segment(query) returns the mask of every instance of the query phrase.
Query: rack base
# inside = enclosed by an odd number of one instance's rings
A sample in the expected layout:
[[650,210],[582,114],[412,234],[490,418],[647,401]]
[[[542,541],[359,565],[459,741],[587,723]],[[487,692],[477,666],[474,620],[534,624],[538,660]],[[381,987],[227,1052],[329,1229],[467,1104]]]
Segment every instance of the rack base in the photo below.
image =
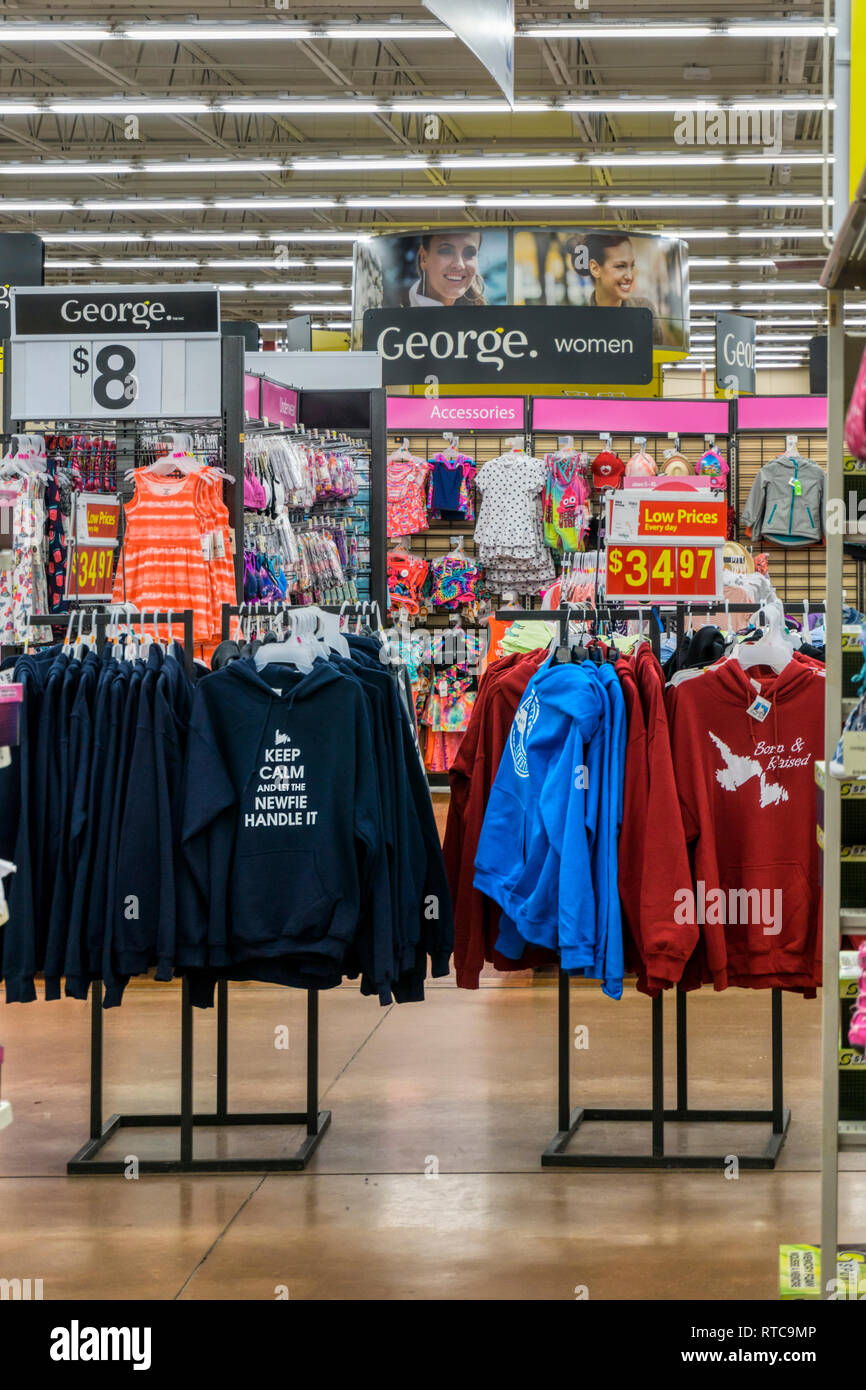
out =
[[[652,999],[651,1108],[571,1107],[571,1068],[570,983],[568,975],[560,969],[558,981],[557,1034],[558,1130],[541,1155],[541,1166],[567,1168],[724,1170],[734,1157],[742,1170],[773,1170],[790,1126],[791,1112],[783,1103],[782,991],[777,988],[771,989],[771,1109],[700,1109],[689,1106],[687,992],[676,988],[676,1107],[664,1108],[664,995],[660,993]],[[723,1155],[666,1153],[664,1126],[668,1123],[762,1123],[772,1126],[769,1138],[763,1153],[743,1155],[729,1151]],[[651,1125],[651,1153],[628,1153],[568,1152],[568,1146],[584,1122],[641,1123]]]
[[[569,1128],[556,1134],[541,1155],[541,1163],[543,1167],[724,1170],[730,1162],[732,1155],[680,1154],[659,1153],[647,1154],[612,1154],[567,1152],[567,1147],[583,1123],[604,1122],[653,1123],[654,1115],[652,1109],[578,1108],[571,1113]],[[773,1111],[745,1110],[691,1110],[684,1112],[676,1109],[664,1110],[664,1120],[685,1123],[701,1122],[756,1123],[774,1124]],[[782,1111],[781,1129],[772,1128],[764,1153],[735,1156],[740,1168],[750,1170],[773,1170],[787,1135],[791,1117],[790,1108]]]
[[[317,990],[307,990],[306,1048],[307,1062],[305,1111],[234,1112],[228,1109],[228,981],[217,982],[217,1042],[216,1109],[199,1114],[193,1110],[194,1081],[193,1016],[188,981],[183,979],[181,1009],[181,1112],[113,1114],[103,1122],[103,984],[95,980],[91,990],[90,1137],[66,1164],[68,1175],[123,1175],[129,1170],[128,1158],[98,1158],[103,1147],[121,1130],[164,1128],[178,1131],[179,1147],[175,1157],[137,1159],[139,1174],[180,1173],[300,1172],[305,1169],[331,1123],[331,1110],[319,1110],[318,1056],[319,1046],[319,998]],[[211,1127],[219,1130],[241,1126],[264,1126],[305,1127],[306,1134],[294,1153],[259,1157],[194,1157],[194,1128]]]
[[[180,1173],[296,1172],[305,1169],[331,1122],[331,1110],[323,1110],[315,1116],[315,1128],[310,1129],[307,1112],[241,1112],[229,1114],[208,1113],[192,1115],[192,1123],[196,1126],[230,1127],[260,1125],[307,1126],[307,1134],[295,1153],[282,1157],[183,1158],[143,1159],[138,1160],[138,1172],[147,1174]],[[108,1141],[121,1129],[154,1128],[181,1128],[180,1114],[115,1114],[106,1121],[100,1135],[87,1141],[66,1165],[68,1175],[116,1175],[125,1173],[129,1163],[123,1159],[101,1159],[97,1156]]]

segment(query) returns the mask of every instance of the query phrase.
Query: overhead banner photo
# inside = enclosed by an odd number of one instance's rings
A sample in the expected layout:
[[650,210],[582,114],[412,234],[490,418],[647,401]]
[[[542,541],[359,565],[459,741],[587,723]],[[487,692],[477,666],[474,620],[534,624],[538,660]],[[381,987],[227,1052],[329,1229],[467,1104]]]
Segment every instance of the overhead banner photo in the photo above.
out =
[[[413,312],[443,309],[471,312],[497,305],[580,309],[590,313],[641,310],[649,314],[651,346],[657,363],[687,354],[689,347],[689,287],[687,243],[680,238],[579,227],[441,227],[413,233],[373,235],[355,244],[353,294],[353,347],[361,347],[365,314],[368,310],[401,308]],[[545,380],[534,374],[523,381]],[[587,377],[570,381],[605,380]]]

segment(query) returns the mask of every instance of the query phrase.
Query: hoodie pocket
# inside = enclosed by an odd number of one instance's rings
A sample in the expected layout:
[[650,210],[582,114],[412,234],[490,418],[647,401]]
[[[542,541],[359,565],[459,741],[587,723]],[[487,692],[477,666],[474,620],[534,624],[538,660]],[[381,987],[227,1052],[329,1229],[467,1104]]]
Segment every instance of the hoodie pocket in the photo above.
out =
[[[757,975],[810,968],[814,953],[815,917],[812,893],[800,862],[728,866],[722,878],[723,902],[720,906],[725,915],[724,930],[730,967],[741,973]],[[707,916],[712,907],[707,903]]]
[[232,877],[233,887],[232,904],[233,934],[238,941],[277,946],[317,942],[328,934],[335,900],[325,888],[320,876],[314,852],[297,850],[236,855]]

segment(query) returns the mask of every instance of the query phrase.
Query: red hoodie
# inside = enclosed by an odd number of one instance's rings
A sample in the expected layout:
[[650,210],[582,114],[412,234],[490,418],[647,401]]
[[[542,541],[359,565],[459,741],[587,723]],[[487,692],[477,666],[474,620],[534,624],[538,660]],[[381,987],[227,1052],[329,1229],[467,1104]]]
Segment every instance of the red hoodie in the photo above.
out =
[[[646,729],[647,795],[644,811],[644,837],[639,849],[639,892],[640,932],[647,980],[639,979],[639,986],[652,994],[679,981],[698,940],[698,928],[693,924],[677,922],[674,916],[676,890],[690,884],[690,867],[683,826],[678,811],[677,788],[666,707],[663,670],[648,644],[640,643],[634,652],[634,670]],[[620,862],[630,853],[627,838],[620,837]]]
[[[700,926],[706,965],[700,974],[720,989],[733,985],[757,988],[782,987],[811,994],[820,982],[821,910],[813,760],[822,755],[824,728],[824,673],[793,660],[778,675],[763,668],[744,669],[736,658],[720,663],[674,689],[671,707],[673,727],[672,746],[685,833],[693,853],[697,912],[704,895],[706,921]],[[763,721],[749,713],[758,685],[771,707]],[[700,984],[699,972],[689,970],[688,985]]]
[[499,933],[500,906],[474,888],[475,857],[487,802],[518,704],[532,675],[548,654],[543,650],[526,654],[513,654],[491,664],[481,679],[473,713],[449,775],[451,794],[444,843],[444,853],[455,918],[454,958],[458,987],[478,989],[480,972],[486,959],[501,971],[512,971],[556,961],[555,953],[529,945],[518,962],[502,956],[493,949]]

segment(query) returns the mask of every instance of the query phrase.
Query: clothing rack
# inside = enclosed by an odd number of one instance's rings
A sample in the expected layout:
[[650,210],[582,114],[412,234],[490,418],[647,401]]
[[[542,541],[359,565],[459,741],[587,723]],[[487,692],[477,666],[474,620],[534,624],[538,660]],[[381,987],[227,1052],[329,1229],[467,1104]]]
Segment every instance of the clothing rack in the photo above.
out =
[[[270,1171],[274,1172],[300,1171],[305,1167],[330,1122],[330,1111],[318,1111],[318,995],[308,990],[306,1109],[300,1112],[233,1112],[228,1109],[228,981],[217,982],[217,1062],[215,1110],[203,1113],[194,1111],[194,1074],[193,1015],[187,979],[182,981],[180,1113],[115,1113],[103,1120],[103,1073],[104,1051],[102,980],[91,982],[90,1133],[88,1140],[67,1163],[67,1174],[124,1174],[128,1165],[123,1158],[103,1159],[96,1156],[121,1129],[172,1128],[179,1129],[179,1154],[175,1158],[139,1160],[139,1172],[146,1173]],[[247,1125],[305,1126],[306,1136],[295,1153],[287,1157],[199,1158],[194,1157],[194,1130],[195,1126],[230,1127]],[[175,612],[147,612],[133,615],[142,625],[182,622],[184,637],[184,663],[188,677],[193,677],[193,611]],[[98,652],[104,651],[107,627],[117,622],[113,614],[103,611],[94,613]],[[70,614],[32,616],[30,624],[66,629]]]
[[[792,1115],[783,1102],[782,990],[771,990],[771,1108],[767,1110],[741,1109],[693,1109],[688,1102],[688,1037],[687,992],[677,985],[676,995],[676,1107],[664,1108],[664,993],[657,994],[652,1001],[651,1072],[651,1108],[572,1107],[570,1067],[572,1047],[570,1008],[570,976],[560,969],[558,980],[557,1048],[558,1130],[541,1155],[543,1167],[586,1168],[725,1169],[730,1161],[730,1152],[720,1155],[668,1153],[665,1148],[665,1123],[770,1123],[771,1131],[766,1147],[759,1155],[737,1155],[741,1169],[773,1170],[786,1137]],[[651,1153],[568,1153],[568,1145],[584,1122],[651,1123]],[[599,609],[573,605],[551,610],[500,610],[495,614],[498,621],[543,620],[559,622],[561,644],[565,644],[570,621],[645,620],[649,608],[601,604]],[[676,618],[678,646],[682,640],[689,614],[724,613],[726,606],[723,601],[714,603],[678,603],[675,609],[653,606],[652,612]],[[824,604],[787,604],[784,609],[792,614],[824,611]],[[727,604],[727,612],[760,612],[763,604]],[[654,654],[660,656],[659,623],[652,621],[651,636]]]

